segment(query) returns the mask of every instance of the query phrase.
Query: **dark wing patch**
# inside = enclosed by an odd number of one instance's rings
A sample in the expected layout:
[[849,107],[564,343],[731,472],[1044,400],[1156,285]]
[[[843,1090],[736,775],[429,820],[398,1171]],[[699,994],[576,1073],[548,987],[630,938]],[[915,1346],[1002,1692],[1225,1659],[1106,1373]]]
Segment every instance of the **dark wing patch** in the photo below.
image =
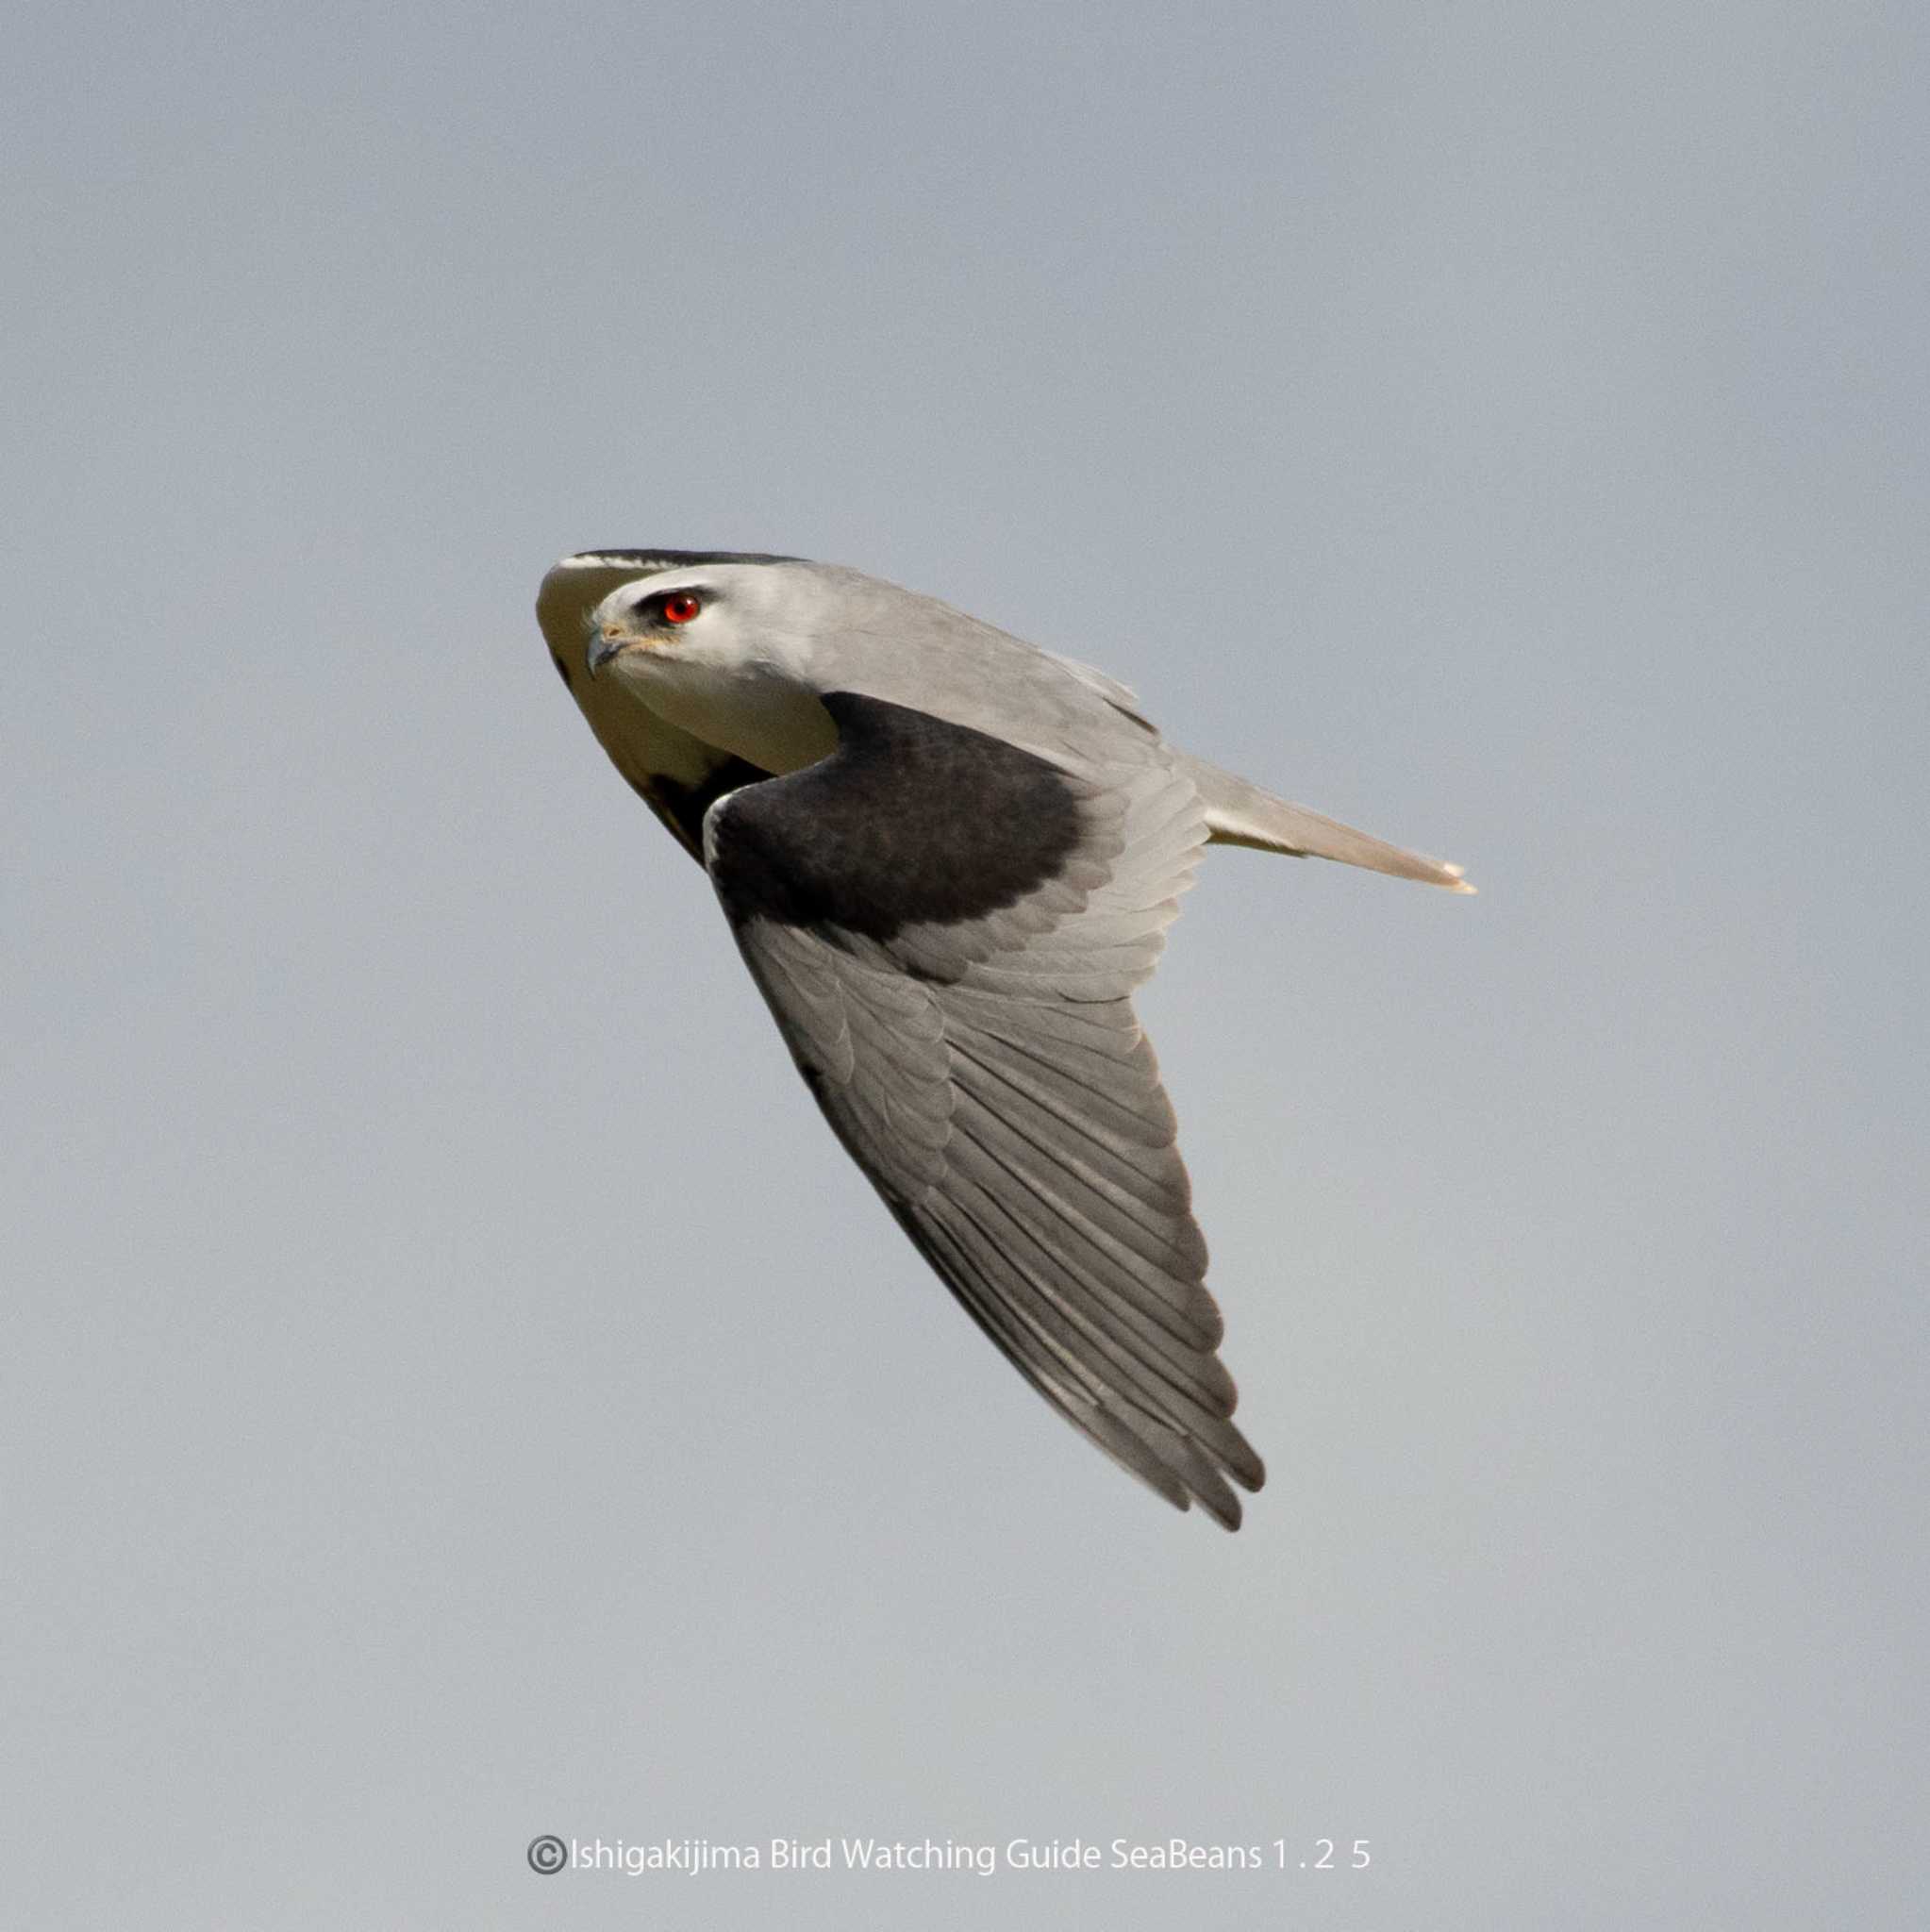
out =
[[822,700],[840,731],[838,750],[817,764],[748,791],[717,824],[717,875],[729,878],[733,917],[762,917],[793,926],[833,925],[885,943],[913,924],[962,924],[1010,907],[1061,874],[1081,841],[1080,788],[1058,768],[999,739],[882,700],[835,691]]
[[1241,1520],[1233,1484],[1258,1489],[1263,1466],[1232,1421],[1236,1389],[1216,1353],[1222,1331],[1170,1105],[1128,996],[1150,973],[1207,832],[1197,792],[1181,773],[1150,758],[1097,779],[1073,776],[997,740],[875,700],[839,694],[825,700],[840,730],[840,749],[816,766],[721,799],[705,824],[706,860],[742,952],[822,1110],[921,1253],[1021,1374],[1101,1448],[1180,1508],[1196,1500],[1228,1528]]

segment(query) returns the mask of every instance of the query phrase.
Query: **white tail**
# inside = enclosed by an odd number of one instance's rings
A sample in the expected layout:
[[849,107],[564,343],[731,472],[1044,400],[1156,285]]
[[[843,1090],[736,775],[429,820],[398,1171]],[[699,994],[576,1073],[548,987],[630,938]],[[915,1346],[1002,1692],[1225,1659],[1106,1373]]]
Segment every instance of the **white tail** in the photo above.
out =
[[1477,890],[1462,876],[1462,868],[1397,846],[1300,806],[1280,799],[1247,781],[1194,757],[1178,754],[1206,806],[1211,841],[1289,855],[1319,857],[1470,894]]

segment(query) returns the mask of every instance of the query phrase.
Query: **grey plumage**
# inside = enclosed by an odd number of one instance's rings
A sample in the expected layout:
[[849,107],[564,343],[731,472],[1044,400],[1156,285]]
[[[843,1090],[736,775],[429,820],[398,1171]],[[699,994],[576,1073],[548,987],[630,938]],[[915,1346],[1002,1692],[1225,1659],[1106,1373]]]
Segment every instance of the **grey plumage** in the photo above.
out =
[[1195,1501],[1230,1529],[1241,1520],[1234,1484],[1256,1491],[1264,1468],[1231,1419],[1236,1402],[1171,1108],[1129,1000],[1153,969],[1204,846],[1212,840],[1329,857],[1463,890],[1458,872],[1305,811],[1165,744],[1124,687],[928,599],[840,568],[745,554],[626,551],[566,558],[544,580],[538,613],[561,674],[618,768],[709,873],[740,949],[824,1115],[921,1253],[1018,1371],[1102,1449],[1180,1508]]

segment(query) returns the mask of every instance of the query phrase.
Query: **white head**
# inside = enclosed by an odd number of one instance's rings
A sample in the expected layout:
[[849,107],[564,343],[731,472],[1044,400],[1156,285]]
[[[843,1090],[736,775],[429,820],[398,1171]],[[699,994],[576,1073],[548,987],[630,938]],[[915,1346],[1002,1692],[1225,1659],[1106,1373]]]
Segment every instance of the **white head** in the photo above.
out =
[[824,588],[813,566],[805,563],[717,561],[682,564],[623,584],[601,599],[588,617],[587,667],[592,676],[607,675],[651,681],[667,674],[769,676],[806,684],[809,640],[824,601]]

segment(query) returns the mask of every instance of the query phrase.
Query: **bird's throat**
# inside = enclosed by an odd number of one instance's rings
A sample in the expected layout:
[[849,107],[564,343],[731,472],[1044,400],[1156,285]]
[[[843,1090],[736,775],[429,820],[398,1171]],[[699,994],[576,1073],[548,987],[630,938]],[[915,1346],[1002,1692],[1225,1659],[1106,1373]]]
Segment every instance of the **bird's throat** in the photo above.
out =
[[675,658],[667,653],[629,653],[614,666],[637,699],[658,716],[708,744],[779,776],[811,764],[828,755],[839,741],[836,727],[816,693],[764,667],[723,669]]

